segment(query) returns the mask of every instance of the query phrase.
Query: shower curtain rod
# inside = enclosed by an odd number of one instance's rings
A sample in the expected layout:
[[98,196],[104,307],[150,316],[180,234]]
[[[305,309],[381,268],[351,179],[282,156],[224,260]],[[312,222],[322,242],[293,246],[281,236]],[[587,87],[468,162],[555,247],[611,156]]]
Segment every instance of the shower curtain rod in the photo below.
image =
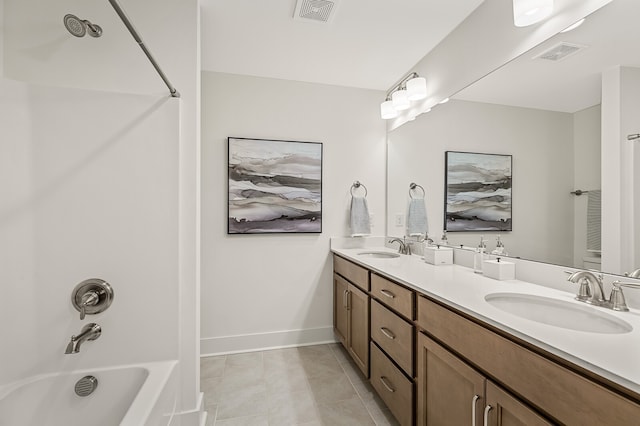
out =
[[116,0],[108,0],[125,25],[133,37],[145,54],[168,88],[172,97],[180,98],[180,94],[170,82],[155,60],[151,53],[144,44],[144,42],[119,4]]

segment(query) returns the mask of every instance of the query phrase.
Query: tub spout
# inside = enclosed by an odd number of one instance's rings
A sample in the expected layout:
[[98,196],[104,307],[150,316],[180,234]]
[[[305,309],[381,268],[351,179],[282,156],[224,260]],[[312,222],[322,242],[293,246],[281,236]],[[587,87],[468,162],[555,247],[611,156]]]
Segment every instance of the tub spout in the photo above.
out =
[[74,354],[79,352],[81,344],[85,341],[90,340],[95,340],[100,337],[101,333],[101,327],[97,324],[91,323],[84,326],[81,331],[80,335],[73,335],[65,351],[65,354]]

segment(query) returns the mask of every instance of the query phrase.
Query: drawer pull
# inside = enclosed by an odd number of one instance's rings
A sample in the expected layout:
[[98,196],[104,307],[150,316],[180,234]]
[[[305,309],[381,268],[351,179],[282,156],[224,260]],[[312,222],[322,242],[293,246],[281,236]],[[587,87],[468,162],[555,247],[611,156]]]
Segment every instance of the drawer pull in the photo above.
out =
[[484,413],[484,426],[488,426],[488,421],[489,411],[493,408],[489,405],[488,404],[485,408]]
[[347,291],[347,307],[346,305],[347,310],[350,310],[351,308],[351,301],[352,293],[351,291]]
[[476,424],[476,408],[477,402],[480,398],[480,396],[475,394],[472,400],[472,426],[475,426]]
[[394,393],[395,391],[395,389],[394,389],[388,384],[385,376],[381,376],[380,379],[381,382],[384,386],[389,392]]
[[395,294],[390,291],[385,289],[381,289],[380,292],[385,296],[389,298],[394,299],[396,297]]
[[348,291],[346,288],[343,292],[343,305],[346,310],[347,308],[347,295]]
[[392,340],[394,340],[396,336],[388,329],[385,327],[381,327],[380,329],[383,334],[388,338]]

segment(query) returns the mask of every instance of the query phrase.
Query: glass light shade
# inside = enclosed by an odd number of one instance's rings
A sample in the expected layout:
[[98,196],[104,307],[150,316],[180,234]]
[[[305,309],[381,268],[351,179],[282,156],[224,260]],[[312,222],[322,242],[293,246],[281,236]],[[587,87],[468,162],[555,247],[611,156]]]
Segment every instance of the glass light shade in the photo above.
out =
[[394,118],[398,116],[398,113],[394,107],[392,101],[389,100],[384,102],[380,105],[381,114],[381,118],[384,119],[390,119]]
[[518,27],[523,27],[535,24],[548,17],[553,12],[554,0],[513,0],[514,25]]
[[408,97],[410,101],[420,100],[426,98],[427,94],[427,90],[426,79],[422,77],[414,77],[406,82],[406,89],[408,93]]
[[396,90],[392,95],[392,102],[393,106],[396,111],[402,111],[408,109],[410,106],[410,102],[408,96],[407,90]]

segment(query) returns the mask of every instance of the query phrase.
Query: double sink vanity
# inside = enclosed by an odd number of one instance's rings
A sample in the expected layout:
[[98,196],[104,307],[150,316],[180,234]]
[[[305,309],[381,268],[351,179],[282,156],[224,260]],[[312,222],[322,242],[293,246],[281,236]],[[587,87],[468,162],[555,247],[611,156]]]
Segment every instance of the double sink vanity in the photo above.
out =
[[474,273],[473,269],[459,264],[437,266],[425,263],[419,255],[400,255],[383,244],[353,248],[332,242],[334,273],[334,326],[336,334],[362,372],[401,425],[546,425],[550,424],[587,425],[623,425],[640,424],[640,313],[633,308],[628,312],[617,312],[575,301],[576,284],[566,282],[566,291],[516,279],[499,281]]

